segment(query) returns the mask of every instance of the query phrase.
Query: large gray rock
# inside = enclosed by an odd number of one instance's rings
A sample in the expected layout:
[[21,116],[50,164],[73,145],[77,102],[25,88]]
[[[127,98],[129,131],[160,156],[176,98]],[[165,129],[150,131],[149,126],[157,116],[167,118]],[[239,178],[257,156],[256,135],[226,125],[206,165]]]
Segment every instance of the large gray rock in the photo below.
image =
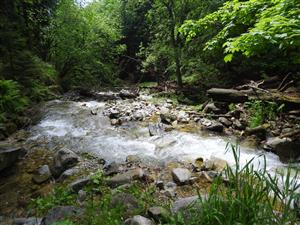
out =
[[136,216],[135,216],[126,220],[125,221],[123,224],[124,225],[154,225],[154,223],[149,219],[145,217],[138,215]]
[[88,177],[86,178],[79,179],[73,182],[69,185],[69,187],[72,191],[77,193],[80,190],[86,186],[91,182],[91,178]]
[[224,126],[228,127],[232,125],[232,121],[231,121],[228,119],[224,117],[220,117],[219,120],[219,122],[223,124]]
[[215,113],[217,114],[222,112],[222,110],[220,108],[216,107],[214,103],[212,102],[210,103],[209,103],[204,107],[203,112],[206,113]]
[[56,222],[59,221],[69,218],[74,218],[72,217],[80,216],[83,212],[84,211],[80,208],[72,206],[57,206],[59,207],[52,208],[52,209],[48,211],[47,215],[43,218],[42,225],[51,225]]
[[204,125],[204,130],[215,132],[223,132],[224,128],[224,127],[220,122],[211,120],[203,119],[201,121],[202,125]]
[[274,151],[276,147],[277,146],[282,143],[288,142],[291,141],[289,138],[271,137],[273,138],[268,138],[264,146],[264,149],[272,151]]
[[107,180],[107,185],[112,188],[115,188],[122,185],[131,183],[132,181],[142,179],[144,176],[144,171],[141,169],[140,168],[136,169],[130,170],[124,173],[120,174],[118,174]]
[[51,175],[50,169],[48,165],[44,165],[38,169],[33,176],[33,178],[32,178],[35,183],[39,184],[43,183],[47,181],[51,178],[52,174]]
[[133,213],[139,206],[138,200],[132,195],[127,193],[118,193],[112,197],[110,204],[110,208],[112,208],[123,207],[124,213],[128,215],[129,214]]
[[72,151],[68,149],[64,148],[62,149],[60,149],[55,155],[53,160],[53,164],[51,168],[51,171],[54,176],[57,177],[63,173],[66,170],[71,168],[77,164],[79,160],[79,157]]
[[26,151],[22,148],[1,148],[0,146],[0,172],[5,169],[11,166],[21,157],[25,155]]
[[174,181],[180,184],[184,184],[188,182],[191,177],[191,173],[188,169],[182,168],[176,168],[172,170],[172,176]]

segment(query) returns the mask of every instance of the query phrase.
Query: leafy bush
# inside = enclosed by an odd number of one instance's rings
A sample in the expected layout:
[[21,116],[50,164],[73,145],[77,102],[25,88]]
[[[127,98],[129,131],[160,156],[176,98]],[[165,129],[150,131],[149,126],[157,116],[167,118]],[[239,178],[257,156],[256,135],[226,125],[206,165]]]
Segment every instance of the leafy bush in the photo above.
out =
[[269,101],[254,100],[256,101],[247,102],[246,105],[250,112],[250,120],[249,118],[250,127],[256,127],[262,124],[267,120],[274,120],[278,114],[279,113],[281,112],[284,106],[284,104],[280,105],[280,107],[277,103]]
[[21,94],[20,87],[17,82],[10,80],[0,80],[0,123],[4,121],[8,115],[12,114],[19,113],[26,107],[28,103],[28,99]]
[[75,203],[76,197],[75,195],[70,192],[67,188],[60,186],[58,186],[48,195],[44,197],[40,197],[32,200],[31,205],[30,203],[30,208],[34,211],[39,215],[42,215],[52,208],[56,206],[63,205],[71,205]]

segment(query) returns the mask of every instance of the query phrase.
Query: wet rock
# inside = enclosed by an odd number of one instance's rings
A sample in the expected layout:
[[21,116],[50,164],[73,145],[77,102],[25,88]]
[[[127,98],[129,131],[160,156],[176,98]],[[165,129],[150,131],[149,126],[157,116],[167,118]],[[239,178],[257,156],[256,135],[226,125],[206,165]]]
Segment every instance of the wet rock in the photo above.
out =
[[72,151],[66,148],[62,148],[64,149],[60,149],[55,155],[53,160],[53,164],[51,168],[51,171],[54,176],[57,177],[62,174],[65,170],[69,169],[77,164],[79,160],[79,157]]
[[221,117],[217,120],[220,120],[218,121],[224,125],[224,126],[229,127],[232,125],[232,121],[231,121],[228,119],[224,117]]
[[278,155],[281,161],[286,163],[289,162],[299,162],[300,160],[300,140],[296,140],[294,141],[290,141],[282,142],[276,145],[274,149],[276,154]]
[[168,210],[162,207],[151,207],[148,209],[148,213],[149,217],[153,218],[155,221],[160,222],[167,222],[170,216],[170,214]]
[[189,197],[183,198],[176,200],[173,204],[173,206],[171,210],[173,214],[175,214],[182,210],[186,209],[191,205],[196,202],[199,198],[199,196],[193,196]]
[[243,124],[242,124],[240,120],[235,120],[233,123],[232,127],[237,130],[243,130],[247,127]]
[[79,179],[73,182],[69,185],[69,187],[72,191],[76,193],[80,190],[86,186],[91,182],[91,178],[87,177],[89,178],[85,178]]
[[276,146],[280,145],[279,144],[291,141],[289,138],[282,138],[278,137],[275,137],[271,138],[267,139],[267,140],[263,147],[264,147],[265,150],[274,151],[275,151]]
[[138,180],[143,178],[144,176],[144,171],[141,169],[133,169],[135,170],[130,170],[124,173],[115,175],[115,176],[107,180],[107,185],[112,188],[115,188],[119,186],[124,184],[128,184],[135,180]]
[[119,193],[115,195],[114,195],[111,200],[110,204],[110,208],[116,208],[121,206],[122,207],[123,207],[125,214],[130,214],[134,212],[139,206],[139,204],[137,200],[133,195],[126,193]]
[[174,115],[170,113],[163,113],[165,114],[160,114],[161,122],[166,124],[171,125],[173,121],[174,123],[175,119],[176,121],[177,119],[176,115]]
[[16,225],[41,225],[42,221],[42,218],[31,217],[29,218],[16,218],[13,220],[13,224]]
[[58,180],[61,181],[63,181],[80,172],[81,171],[77,168],[73,168],[69,169],[63,172],[60,176]]
[[72,217],[80,216],[83,212],[84,211],[80,208],[72,206],[58,206],[48,211],[47,215],[45,217],[42,221],[42,225],[51,225],[56,222],[59,221],[69,218],[74,218]]
[[199,157],[201,158],[197,158],[192,164],[193,171],[200,171],[200,170],[202,167],[204,162],[203,158]]
[[182,168],[176,168],[172,170],[172,175],[173,179],[176,183],[183,184],[187,183],[191,177],[191,173],[188,169]]
[[119,119],[111,119],[111,125],[113,126],[117,126],[122,124],[121,120]]
[[190,119],[188,115],[185,111],[179,111],[177,118],[177,122],[178,121],[182,123],[188,123]]
[[50,169],[48,165],[43,165],[43,166],[39,168],[33,176],[33,178],[32,178],[35,183],[39,184],[43,183],[47,181],[51,178],[52,174],[51,175]]
[[206,170],[223,171],[226,167],[227,166],[227,162],[225,160],[217,158],[212,156],[211,159],[208,160],[204,162],[203,166],[205,170]]
[[208,120],[205,119],[201,121],[204,126],[204,129],[208,131],[217,132],[223,132],[224,128],[224,127],[220,122],[216,121]]
[[121,165],[115,162],[113,162],[104,167],[104,174],[107,176],[113,175],[118,173],[122,171]]
[[13,165],[19,159],[26,154],[26,153],[25,149],[21,148],[12,148],[0,147],[0,172],[5,169]]
[[111,109],[109,112],[109,115],[108,115],[110,119],[118,119],[120,116],[120,111],[115,109]]
[[137,92],[133,91],[131,91],[123,89],[123,91],[122,89],[119,93],[119,96],[123,99],[133,99],[139,96],[139,94]]
[[164,189],[164,182],[161,180],[159,180],[155,182],[156,188],[157,186],[160,190]]
[[129,163],[137,163],[141,162],[141,158],[139,156],[135,155],[128,155],[126,158],[126,162]]
[[209,103],[204,107],[203,112],[206,113],[214,113],[218,114],[222,112],[222,110],[215,106],[216,105],[212,102],[213,103]]
[[136,216],[135,216],[126,220],[125,221],[122,225],[154,225],[154,223],[149,219],[145,217],[138,215]]
[[152,136],[161,136],[163,133],[163,129],[164,131],[163,127],[161,123],[156,123],[158,124],[150,124],[148,125],[149,135]]

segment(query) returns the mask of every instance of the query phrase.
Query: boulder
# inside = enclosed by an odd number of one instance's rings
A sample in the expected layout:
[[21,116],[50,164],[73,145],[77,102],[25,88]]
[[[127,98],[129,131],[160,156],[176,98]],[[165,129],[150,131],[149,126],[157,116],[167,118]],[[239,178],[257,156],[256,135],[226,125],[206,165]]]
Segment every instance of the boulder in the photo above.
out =
[[276,146],[282,143],[288,142],[292,140],[288,138],[273,137],[272,138],[268,138],[266,142],[263,147],[265,150],[274,151],[275,151]]
[[39,184],[43,183],[47,181],[51,178],[52,174],[51,175],[50,169],[48,165],[44,165],[38,169],[35,173],[32,178],[35,183]]
[[112,119],[118,119],[120,116],[120,111],[115,109],[111,109],[110,111],[109,109],[109,118]]
[[143,178],[144,176],[144,171],[141,169],[140,168],[136,169],[130,170],[124,173],[120,174],[118,174],[107,180],[107,185],[112,188],[115,188],[121,185],[128,184],[135,180],[138,180]]
[[123,170],[122,169],[121,165],[115,162],[113,162],[109,164],[104,167],[104,174],[107,176],[113,175],[118,173]]
[[276,145],[274,149],[276,154],[278,155],[281,161],[286,163],[291,162],[299,162],[300,160],[300,140],[295,140],[293,141],[288,141],[282,142]]
[[54,155],[53,164],[51,168],[51,171],[54,176],[57,177],[63,173],[66,170],[71,168],[77,164],[79,160],[79,157],[72,151],[66,148],[62,148],[64,149],[61,149]]
[[224,127],[220,122],[211,120],[204,119],[203,118],[201,122],[203,126],[204,124],[204,130],[206,130],[216,132],[221,132],[219,133],[223,132],[224,128]]
[[59,207],[52,208],[52,209],[48,211],[47,215],[43,218],[42,223],[42,225],[51,225],[56,222],[59,221],[69,218],[74,218],[72,217],[80,216],[83,212],[84,211],[80,208],[72,206],[57,206]]
[[172,176],[174,181],[180,184],[184,184],[188,183],[188,182],[191,177],[191,173],[188,169],[182,168],[176,168],[172,170]]
[[11,166],[20,158],[25,155],[26,152],[25,149],[21,148],[7,148],[3,147],[5,148],[0,148],[0,172],[5,169]]
[[170,214],[168,210],[162,207],[151,207],[148,209],[148,213],[149,217],[153,218],[155,221],[160,222],[167,222],[170,216]]
[[70,168],[72,169],[68,169],[61,174],[58,180],[61,181],[63,181],[80,172],[79,168]]
[[204,107],[203,112],[206,113],[214,113],[218,114],[222,112],[222,110],[215,106],[216,105],[212,102],[210,103],[209,103]]
[[205,161],[203,165],[204,169],[207,170],[219,171],[219,172],[224,170],[227,166],[227,164],[226,160],[225,160],[212,156],[209,160]]
[[134,91],[131,91],[123,89],[119,92],[119,96],[123,99],[133,99],[139,96],[138,92]]
[[69,185],[69,187],[72,191],[76,193],[80,190],[86,186],[91,182],[91,178],[87,177],[89,178],[85,178],[79,179],[73,182]]
[[139,206],[138,200],[132,195],[127,193],[118,193],[112,197],[110,204],[110,208],[124,207],[123,208],[124,212],[128,215],[133,213]]
[[228,119],[224,117],[221,117],[217,120],[220,120],[218,121],[224,125],[224,126],[229,127],[232,125],[232,121],[231,121]]
[[177,116],[170,113],[161,113],[160,116],[161,122],[166,124],[171,125],[172,123],[173,122],[177,120]]
[[122,225],[154,225],[154,223],[149,219],[145,217],[138,215],[135,216],[126,220],[125,221]]

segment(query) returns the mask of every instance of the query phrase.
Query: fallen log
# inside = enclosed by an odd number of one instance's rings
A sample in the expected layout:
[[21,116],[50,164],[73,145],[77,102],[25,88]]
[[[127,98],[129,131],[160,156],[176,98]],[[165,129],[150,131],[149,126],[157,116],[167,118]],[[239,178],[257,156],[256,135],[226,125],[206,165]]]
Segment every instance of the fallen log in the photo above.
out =
[[237,103],[244,102],[248,100],[248,96],[247,92],[250,92],[248,91],[240,91],[233,89],[232,89],[213,88],[207,91],[208,96],[212,98],[213,100],[217,101],[226,102],[230,102]]

